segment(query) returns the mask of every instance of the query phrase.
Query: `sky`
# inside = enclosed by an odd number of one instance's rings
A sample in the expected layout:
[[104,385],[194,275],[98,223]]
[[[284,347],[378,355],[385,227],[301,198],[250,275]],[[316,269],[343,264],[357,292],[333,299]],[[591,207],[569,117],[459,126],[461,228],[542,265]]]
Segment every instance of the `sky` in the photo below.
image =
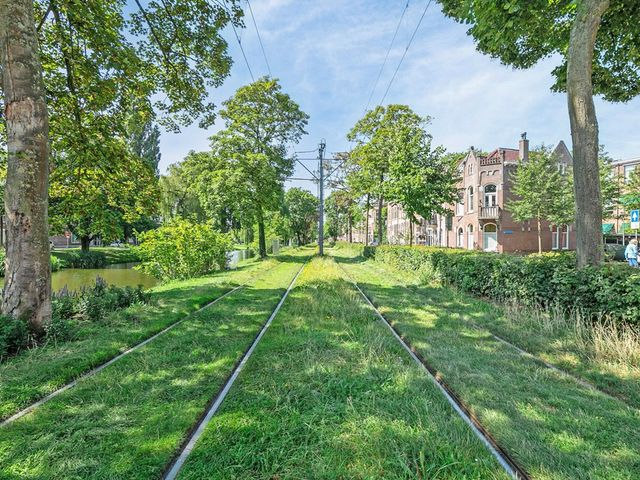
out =
[[[543,144],[552,145],[563,139],[571,149],[570,129],[565,95],[551,92],[552,70],[559,61],[555,58],[548,58],[529,70],[514,70],[477,51],[465,27],[444,16],[435,0],[430,6],[384,102],[407,104],[419,114],[433,117],[428,129],[435,142],[450,151],[465,151],[471,146],[489,151],[499,147],[517,148],[521,132],[527,132],[532,146]],[[363,114],[407,0],[252,0],[251,4],[273,76],[279,79],[283,88],[310,117],[306,135],[295,149],[300,151],[315,150],[322,138],[326,140],[327,154],[348,150],[347,132]],[[636,132],[640,121],[640,97],[624,105],[595,100],[600,129],[600,142],[614,159],[640,157],[640,135]],[[370,105],[374,107],[380,102],[428,0],[411,0]],[[163,133],[161,140],[161,172],[170,164],[180,162],[190,150],[203,151],[209,148],[209,138],[220,126],[204,130],[194,125],[177,134]],[[218,105],[252,80],[232,29],[223,32],[235,63],[223,86],[210,92],[211,99]],[[255,79],[269,74],[251,18],[245,7],[245,28],[238,33]],[[311,182],[288,182],[314,192],[316,188]],[[294,177],[309,178],[309,174],[298,166]]]

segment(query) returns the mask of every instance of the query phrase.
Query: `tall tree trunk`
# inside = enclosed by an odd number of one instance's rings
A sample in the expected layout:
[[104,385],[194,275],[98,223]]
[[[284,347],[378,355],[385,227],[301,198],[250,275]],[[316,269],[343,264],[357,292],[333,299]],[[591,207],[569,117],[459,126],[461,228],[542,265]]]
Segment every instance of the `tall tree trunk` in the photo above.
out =
[[369,242],[369,224],[370,202],[370,196],[371,195],[367,194],[366,203],[366,207],[365,228],[365,236],[364,245],[367,246]]
[[378,207],[377,218],[378,226],[377,224],[378,230],[378,245],[382,245],[383,237],[382,213],[383,202],[383,198],[381,195],[378,200]]
[[538,253],[542,253],[542,245],[541,226],[541,220],[539,216],[537,219],[537,226],[538,246]]
[[350,213],[348,215],[348,243],[353,243],[352,228],[352,217]]
[[8,159],[5,193],[5,208],[7,228],[5,285],[3,293],[2,312],[7,315],[25,319],[34,332],[40,332],[51,317],[51,284],[48,233],[48,174],[49,170],[48,117],[35,26],[32,0],[0,0],[0,61],[2,66],[5,115],[7,129]]
[[409,219],[409,225],[410,235],[409,246],[413,246],[413,223],[411,219]]
[[570,34],[567,75],[567,93],[573,148],[573,169],[576,206],[577,266],[581,267],[600,264],[603,259],[601,195],[599,177],[598,154],[599,144],[597,119],[593,100],[592,67],[595,41],[600,24],[601,17],[609,6],[609,0],[584,0],[578,3],[576,16]]
[[258,232],[259,240],[259,256],[263,259],[267,257],[266,241],[265,234],[265,227],[264,220],[261,210],[258,214]]
[[88,252],[90,248],[91,238],[90,236],[82,236],[81,238],[80,236],[81,244],[81,251],[86,252]]

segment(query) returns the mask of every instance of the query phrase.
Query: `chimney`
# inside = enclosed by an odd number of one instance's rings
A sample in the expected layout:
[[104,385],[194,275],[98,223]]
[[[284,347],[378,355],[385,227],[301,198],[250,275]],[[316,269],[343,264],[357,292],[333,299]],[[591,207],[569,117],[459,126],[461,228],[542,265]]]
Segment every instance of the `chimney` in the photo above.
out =
[[525,137],[527,137],[527,133],[525,132],[521,134],[521,138],[519,142],[519,157],[520,161],[524,162],[528,162],[529,152],[529,140]]

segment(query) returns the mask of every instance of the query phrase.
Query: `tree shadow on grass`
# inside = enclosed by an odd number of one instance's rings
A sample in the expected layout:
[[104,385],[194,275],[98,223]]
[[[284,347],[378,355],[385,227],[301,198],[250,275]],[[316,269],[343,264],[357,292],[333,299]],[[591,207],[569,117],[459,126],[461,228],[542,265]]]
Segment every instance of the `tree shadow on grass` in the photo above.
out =
[[210,309],[202,310],[190,321],[182,324],[161,337],[39,408],[31,414],[0,430],[0,477],[20,471],[24,478],[150,478],[158,476],[170,460],[183,437],[218,391],[234,365],[249,345],[281,297],[284,288],[247,287]]
[[634,478],[640,470],[640,414],[620,402],[586,388],[531,359],[523,357],[513,349],[496,340],[486,330],[475,328],[465,322],[465,317],[475,318],[492,314],[473,302],[464,302],[451,297],[442,288],[420,287],[428,301],[403,287],[382,286],[371,282],[364,282],[359,284],[395,326],[432,365],[441,372],[445,380],[461,397],[502,445],[532,473],[534,478]]

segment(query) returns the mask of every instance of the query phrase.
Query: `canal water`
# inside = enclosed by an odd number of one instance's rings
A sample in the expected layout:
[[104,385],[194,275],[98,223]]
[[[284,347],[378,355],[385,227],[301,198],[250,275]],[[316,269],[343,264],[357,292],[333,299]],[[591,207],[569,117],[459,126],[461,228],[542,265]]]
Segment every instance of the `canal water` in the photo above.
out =
[[[107,284],[119,286],[131,286],[135,287],[141,285],[146,289],[150,288],[160,283],[160,281],[154,277],[134,269],[135,263],[124,263],[106,266],[105,268],[93,269],[76,269],[74,268],[64,269],[52,273],[52,291],[56,292],[62,289],[66,286],[68,290],[73,291],[79,290],[83,287],[91,285],[95,282],[96,278],[100,277],[105,280]],[[248,252],[244,250],[234,250],[229,253],[229,264],[230,268],[235,268],[238,262],[249,258]],[[4,284],[4,278],[0,278],[0,289]]]

